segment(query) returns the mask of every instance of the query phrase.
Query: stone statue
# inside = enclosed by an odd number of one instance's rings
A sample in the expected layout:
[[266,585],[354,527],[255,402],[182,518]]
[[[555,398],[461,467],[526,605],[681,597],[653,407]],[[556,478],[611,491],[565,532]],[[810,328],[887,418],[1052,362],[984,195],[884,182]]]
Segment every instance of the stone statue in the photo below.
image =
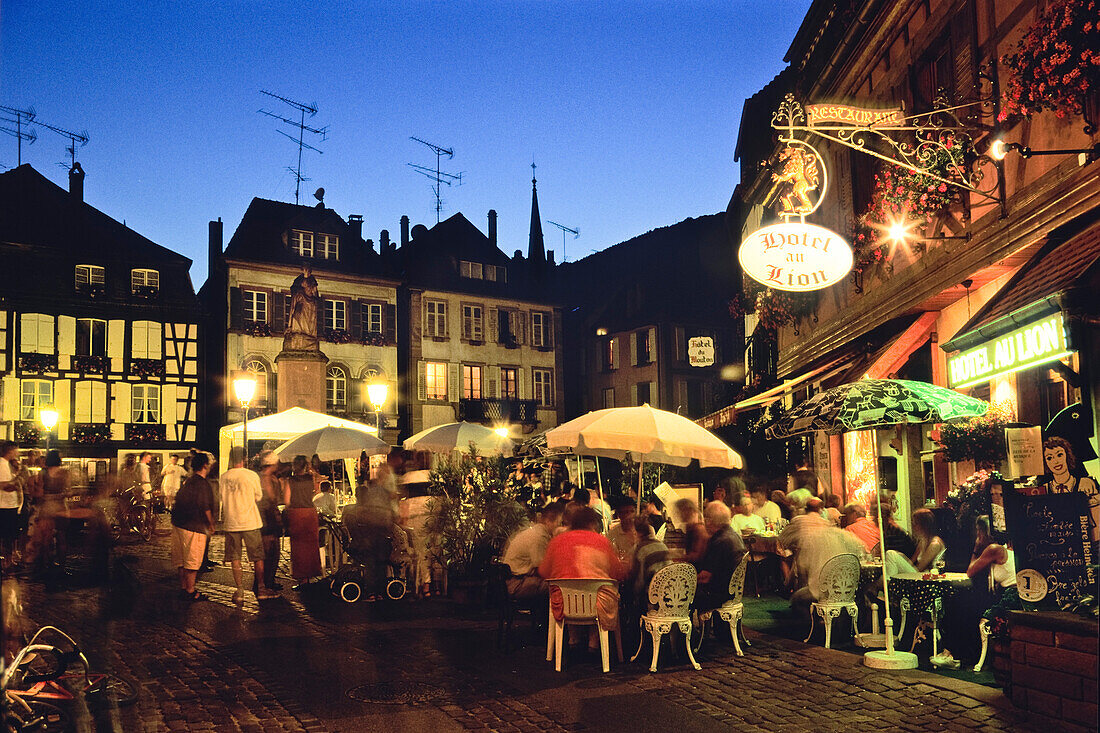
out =
[[291,287],[291,298],[290,311],[287,317],[288,321],[284,337],[283,351],[300,351],[319,352],[318,323],[318,311],[321,300],[319,296],[317,283],[309,266],[303,265],[302,272],[294,281]]

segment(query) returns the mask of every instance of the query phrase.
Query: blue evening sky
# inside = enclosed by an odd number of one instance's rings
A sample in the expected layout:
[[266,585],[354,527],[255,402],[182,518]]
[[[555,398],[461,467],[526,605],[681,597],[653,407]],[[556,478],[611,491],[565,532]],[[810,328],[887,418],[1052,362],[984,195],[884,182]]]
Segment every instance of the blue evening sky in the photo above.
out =
[[[220,2],[5,0],[0,8],[0,105],[35,108],[41,121],[89,134],[91,142],[78,150],[88,202],[154,241],[191,257],[196,288],[206,277],[206,221],[222,217],[229,238],[253,196],[293,201],[297,146],[275,131],[290,128],[256,112],[262,107],[296,118],[295,111],[259,93],[264,88],[320,108],[309,124],[330,127],[327,142],[306,137],[324,153],[304,152],[302,202],[312,204],[316,187],[326,188],[325,203],[342,215],[364,215],[364,236],[376,239],[384,227],[397,239],[401,214],[430,227],[436,221],[431,182],[405,164],[436,165],[432,151],[408,139],[413,135],[455,150],[442,170],[465,175],[461,186],[444,187],[444,219],[459,210],[484,231],[489,208],[499,213],[499,244],[506,253],[527,247],[532,159],[538,164],[539,198],[547,244],[562,260],[562,236],[546,219],[580,229],[580,239],[567,239],[565,255],[571,260],[680,219],[724,210],[738,177],[733,155],[742,102],[783,68],[782,59],[810,0],[477,2],[304,2],[225,0]],[[38,142],[23,147],[23,160],[65,187],[66,139],[40,128]],[[0,135],[0,166],[16,166],[16,139]]]

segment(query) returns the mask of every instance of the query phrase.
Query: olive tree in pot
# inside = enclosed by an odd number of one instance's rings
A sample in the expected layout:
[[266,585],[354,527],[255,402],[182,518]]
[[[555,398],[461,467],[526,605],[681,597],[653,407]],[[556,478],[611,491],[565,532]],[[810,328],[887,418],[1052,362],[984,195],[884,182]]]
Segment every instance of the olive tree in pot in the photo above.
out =
[[526,523],[527,517],[525,509],[506,493],[507,467],[503,458],[480,457],[476,452],[441,459],[430,475],[431,492],[437,497],[433,502],[433,512],[428,528],[438,538],[439,550],[449,578],[448,586],[455,596],[473,599],[484,596],[492,560],[500,555],[508,538]]

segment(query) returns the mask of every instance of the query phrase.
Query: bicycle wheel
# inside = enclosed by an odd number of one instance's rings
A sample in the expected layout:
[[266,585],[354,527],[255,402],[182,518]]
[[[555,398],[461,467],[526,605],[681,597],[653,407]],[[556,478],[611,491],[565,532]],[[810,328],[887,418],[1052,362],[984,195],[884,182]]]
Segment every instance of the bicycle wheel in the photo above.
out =
[[4,714],[5,731],[41,731],[45,733],[67,733],[72,730],[72,723],[71,716],[61,708],[48,703],[32,699],[24,699],[26,708],[13,701]]
[[134,704],[137,700],[138,694],[136,685],[126,679],[113,674],[106,674],[102,680],[86,693],[86,698],[90,704],[101,705],[109,705],[117,707],[124,707]]
[[156,517],[149,506],[140,506],[135,511],[134,520],[134,524],[142,540],[148,542],[152,539],[156,525]]

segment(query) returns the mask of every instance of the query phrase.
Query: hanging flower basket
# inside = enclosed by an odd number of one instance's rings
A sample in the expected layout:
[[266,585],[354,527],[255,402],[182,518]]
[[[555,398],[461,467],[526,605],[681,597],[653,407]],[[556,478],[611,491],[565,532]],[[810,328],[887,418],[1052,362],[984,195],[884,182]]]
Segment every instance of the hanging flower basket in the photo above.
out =
[[963,421],[943,424],[940,430],[939,444],[944,448],[944,456],[947,461],[953,462],[973,460],[977,468],[991,468],[1000,464],[1006,457],[1005,429],[1015,418],[1008,403],[993,403],[985,415]]
[[1087,116],[1089,98],[1094,99],[1100,90],[1100,11],[1097,0],[1064,0],[1051,6],[1024,35],[1013,52],[1000,58],[1009,74],[1003,95],[998,120],[1004,121],[1048,110],[1060,118],[1076,115],[1086,115],[1086,123],[1090,128],[1097,122]]

